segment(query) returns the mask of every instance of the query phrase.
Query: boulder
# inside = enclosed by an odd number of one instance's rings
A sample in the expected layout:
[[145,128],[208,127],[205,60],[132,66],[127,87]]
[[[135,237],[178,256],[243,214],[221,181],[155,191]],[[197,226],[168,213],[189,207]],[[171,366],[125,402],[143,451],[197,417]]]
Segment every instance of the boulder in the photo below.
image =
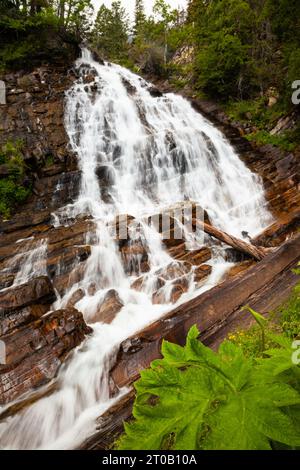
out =
[[163,95],[163,93],[157,88],[158,87],[152,86],[148,88],[148,90],[151,96],[156,98],[164,96]]
[[162,279],[166,281],[173,280],[180,278],[183,276],[185,276],[191,272],[192,268],[192,264],[188,262],[173,262],[168,265],[168,266],[157,271],[156,274],[158,276]]
[[18,398],[25,393],[45,384],[53,379],[56,375],[61,365],[70,351],[81,343],[87,334],[93,332],[84,322],[82,314],[74,309],[68,309],[53,312],[7,335],[1,337],[2,344],[5,344],[5,364],[0,365],[0,406]]
[[195,269],[194,274],[194,281],[200,286],[203,282],[212,272],[212,266],[202,264]]
[[179,300],[182,295],[188,291],[189,285],[188,280],[183,278],[183,279],[175,281],[172,284],[171,290],[168,293],[168,297],[166,294],[166,290],[163,288],[159,290],[153,294],[152,299],[153,304],[164,304],[168,303],[175,304]]
[[111,166],[105,165],[101,165],[96,168],[96,174],[99,180],[100,184],[100,186],[110,186],[114,184],[115,180],[115,171],[113,167]]
[[91,323],[102,322],[108,324],[112,323],[112,322],[123,307],[124,305],[119,296],[118,292],[113,289],[107,292],[103,300],[99,305],[96,313],[93,317]]
[[81,289],[76,290],[72,295],[70,299],[68,300],[67,304],[67,308],[71,308],[75,306],[85,295],[85,294],[84,290],[80,288]]
[[[143,275],[145,276],[141,276],[136,280],[132,283],[131,288],[140,292],[141,291],[142,291],[147,281],[147,275]],[[166,282],[165,280],[159,277],[156,277],[155,282],[153,286],[153,289],[156,291],[160,290],[164,285],[165,287]]]
[[99,54],[97,51],[93,50],[92,53],[93,60],[97,62],[101,65],[105,65],[105,63],[103,59]]
[[142,273],[148,272],[150,270],[150,266],[148,260],[148,253],[146,248],[140,240],[133,242],[129,240],[120,250],[125,271],[129,275],[138,275]]
[[129,95],[133,95],[136,94],[137,90],[135,86],[130,83],[125,77],[122,77],[122,82],[126,89]]
[[30,323],[36,320],[41,317],[45,314],[50,310],[50,304],[35,304],[17,310],[13,310],[0,317],[0,337],[9,333],[13,330],[20,327]]
[[91,247],[87,245],[85,246],[64,247],[63,249],[57,250],[50,255],[47,260],[47,271],[51,277],[51,278],[56,276],[56,274],[62,275],[71,272],[73,268],[86,261],[89,257],[91,253]]
[[56,299],[56,297],[53,286],[50,280],[46,275],[33,279],[24,284],[7,289],[0,292],[0,314],[5,314],[10,312],[36,303],[43,304],[52,304]]

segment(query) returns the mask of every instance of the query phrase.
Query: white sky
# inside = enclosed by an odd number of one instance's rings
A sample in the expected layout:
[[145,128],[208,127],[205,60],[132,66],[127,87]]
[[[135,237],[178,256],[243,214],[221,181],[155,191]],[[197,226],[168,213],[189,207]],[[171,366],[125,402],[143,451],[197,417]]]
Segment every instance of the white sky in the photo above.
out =
[[[135,0],[121,0],[123,5],[128,11],[131,17],[132,19],[135,5]],[[95,8],[95,12],[96,14],[98,10],[101,5],[104,4],[107,6],[111,6],[112,0],[93,0],[93,3]],[[187,0],[167,0],[168,3],[174,8],[181,7],[185,7],[187,4]],[[146,8],[146,13],[149,14],[152,12],[152,8],[155,2],[155,0],[144,0],[145,10]]]

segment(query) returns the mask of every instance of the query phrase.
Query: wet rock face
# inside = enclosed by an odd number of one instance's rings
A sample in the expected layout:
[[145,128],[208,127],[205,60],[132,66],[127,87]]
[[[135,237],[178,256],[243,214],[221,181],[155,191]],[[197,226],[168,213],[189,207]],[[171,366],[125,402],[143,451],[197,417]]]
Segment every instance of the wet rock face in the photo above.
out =
[[5,315],[19,308],[26,307],[35,303],[46,304],[50,305],[51,303],[55,301],[56,297],[52,284],[49,278],[45,276],[33,279],[25,284],[8,289],[0,292],[0,314]]
[[112,323],[112,322],[123,307],[124,305],[119,296],[117,292],[113,289],[108,291],[103,300],[98,306],[97,311],[92,320],[91,323],[102,322],[108,324]]
[[24,146],[24,155],[26,163],[30,163],[38,168],[44,168],[47,159],[47,167],[52,163],[63,164],[67,167],[74,165],[74,159],[67,147],[68,141],[64,126],[64,93],[70,86],[75,77],[69,72],[67,67],[46,65],[36,68],[32,73],[17,72],[1,76],[6,84],[7,104],[1,107],[0,120],[0,146],[9,139],[14,140],[22,139]]
[[1,336],[1,340],[5,345],[5,364],[0,365],[0,404],[2,405],[19,397],[25,393],[46,383],[53,379],[67,355],[72,349],[80,344],[87,334],[91,333],[91,329],[85,324],[82,314],[73,308],[64,310],[56,311],[7,335]]
[[[66,227],[53,228],[51,210],[53,189],[63,183],[60,195],[57,199],[57,205],[61,203],[78,173],[70,172],[41,179],[35,185],[39,195],[30,203],[23,207],[23,211],[9,221],[0,223],[0,284],[2,288],[12,285],[16,273],[20,267],[17,263],[11,263],[12,259],[31,248],[30,241],[33,236],[36,243],[46,240],[45,267],[49,275],[36,277],[23,284],[0,291],[0,340],[5,346],[5,364],[0,364],[0,405],[5,404],[42,385],[54,378],[68,353],[82,342],[87,334],[91,332],[84,321],[82,315],[70,305],[63,311],[48,313],[56,299],[55,288],[60,292],[64,292],[73,276],[74,280],[77,274],[73,272],[75,268],[84,272],[82,266],[90,254],[90,246],[85,245],[86,232],[94,228],[90,220],[79,220]],[[75,198],[70,191],[68,197]]]

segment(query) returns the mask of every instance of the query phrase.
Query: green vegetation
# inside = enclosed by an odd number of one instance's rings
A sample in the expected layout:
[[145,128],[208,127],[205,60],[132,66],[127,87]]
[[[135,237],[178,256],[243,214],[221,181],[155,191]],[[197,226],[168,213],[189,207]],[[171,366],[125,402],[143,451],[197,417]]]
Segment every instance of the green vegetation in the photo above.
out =
[[67,54],[70,50],[67,45],[76,44],[89,32],[92,9],[92,0],[2,0],[0,7],[0,33],[1,39],[0,62],[0,71],[10,68],[25,66],[33,62],[35,58],[40,60],[45,57],[51,58],[51,56]]
[[91,38],[93,46],[105,59],[109,59],[113,61],[125,63],[128,58],[128,52],[129,46],[128,42],[129,26],[129,20],[125,9],[121,5],[121,1],[114,1],[112,4],[111,9],[107,7],[103,4],[100,8],[95,23]]
[[300,369],[292,360],[291,342],[282,336],[272,335],[272,340],[278,347],[264,351],[264,358],[246,357],[241,348],[229,341],[224,341],[216,354],[198,341],[199,331],[194,326],[188,334],[186,346],[182,347],[165,341],[162,346],[163,359],[154,361],[150,368],[141,373],[141,378],[135,385],[137,393],[133,411],[135,420],[125,426],[125,433],[117,444],[118,450],[147,450],[164,449],[187,450],[268,450],[283,445],[293,448],[300,445]]
[[236,121],[253,126],[256,130],[245,137],[250,141],[255,142],[259,145],[263,145],[270,144],[278,147],[286,151],[294,151],[300,144],[300,124],[296,125],[294,129],[289,130],[273,135],[269,132],[275,127],[278,120],[286,115],[287,111],[285,107],[284,103],[280,102],[271,107],[267,106],[268,100],[267,96],[253,100],[231,101],[224,106],[225,111],[232,121]]
[[[278,333],[290,340],[296,339],[300,333],[300,282],[294,290],[289,300],[278,309],[270,314],[268,322],[265,323],[264,328],[270,335],[266,334],[266,347],[269,348],[276,346],[272,340],[272,333]],[[228,337],[231,342],[242,349],[246,357],[257,357],[265,355],[261,347],[261,337],[260,326],[255,325],[247,330],[240,330],[230,334]]]
[[[216,354],[198,341],[199,331],[195,326],[189,331],[185,348],[165,341],[162,346],[163,359],[154,361],[149,368],[141,373],[141,379],[135,383],[136,395],[133,413],[135,420],[131,423],[125,425],[125,433],[118,441],[117,448],[121,450],[147,450],[164,449],[187,450],[246,450],[291,449],[300,447],[300,367],[297,360],[300,356],[293,346],[294,339],[299,339],[300,325],[300,282],[295,288],[290,299],[267,319],[248,307],[243,310],[250,312],[256,321],[256,325],[245,331],[240,331],[229,335],[229,340],[224,341]],[[295,273],[300,274],[299,268]]]
[[[119,1],[114,1],[111,8],[101,7],[91,35],[92,44],[104,58],[117,62],[134,70],[166,79],[177,89],[187,88],[191,94],[218,100],[234,121],[240,120],[248,123],[255,129],[248,139],[261,144],[269,143],[287,151],[295,150],[300,144],[300,130],[299,126],[290,131],[282,132],[274,138],[270,133],[280,117],[284,117],[297,110],[291,101],[292,83],[300,78],[300,26],[297,11],[298,0],[190,0],[186,11],[178,9],[172,9],[166,0],[156,0],[151,17],[146,17],[143,0],[136,0],[135,21],[130,30],[127,14]],[[270,96],[274,102],[269,104]],[[177,53],[180,61],[175,59]]]
[[136,63],[136,71],[142,71],[166,77],[171,75],[170,70],[174,71],[170,63],[171,58],[186,36],[184,32],[185,26],[185,12],[173,9],[163,0],[156,0],[153,10],[153,16],[146,17],[143,0],[136,0],[135,18],[134,25],[130,28],[127,14],[120,1],[113,1],[111,8],[101,5],[90,39],[93,46],[104,58],[117,62],[123,65],[129,64],[132,70]]
[[22,154],[22,142],[20,141],[14,142],[8,141],[2,148],[0,152],[0,164],[7,168],[7,176],[0,179],[0,215],[4,218],[9,218],[12,210],[19,204],[25,201],[31,192],[31,188],[25,186],[24,182],[25,172],[25,166]]
[[286,151],[294,151],[300,143],[300,139],[298,139],[298,135],[299,129],[297,129],[297,132],[292,131],[288,131],[284,133],[277,135],[272,135],[267,131],[260,131],[252,133],[246,136],[249,141],[255,142],[259,145],[265,145],[270,144],[278,147]]

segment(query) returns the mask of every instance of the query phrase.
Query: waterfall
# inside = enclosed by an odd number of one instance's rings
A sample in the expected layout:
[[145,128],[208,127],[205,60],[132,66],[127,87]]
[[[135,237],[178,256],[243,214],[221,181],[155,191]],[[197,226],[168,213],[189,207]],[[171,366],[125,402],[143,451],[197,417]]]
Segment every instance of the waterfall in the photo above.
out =
[[[109,370],[120,342],[157,319],[171,309],[170,294],[172,285],[168,279],[160,287],[166,303],[153,304],[153,294],[158,287],[158,272],[173,263],[181,270],[182,264],[174,260],[167,251],[155,226],[145,222],[149,216],[162,213],[182,201],[195,201],[207,211],[214,225],[240,238],[242,230],[253,236],[270,224],[271,217],[267,209],[261,180],[248,169],[219,130],[193,109],[187,100],[174,94],[156,95],[148,82],[118,65],[108,64],[101,65],[93,60],[90,52],[85,48],[76,63],[78,78],[66,95],[65,124],[72,150],[77,154],[81,180],[78,198],[70,205],[61,208],[54,214],[55,226],[71,223],[76,217],[86,215],[94,219],[96,230],[86,234],[86,242],[92,246],[91,255],[86,263],[83,279],[70,287],[63,297],[58,299],[52,309],[64,308],[74,293],[80,289],[84,294],[75,306],[93,326],[94,334],[75,350],[67,362],[60,370],[55,391],[49,396],[42,398],[0,424],[0,441],[2,447],[13,449],[26,449],[39,448],[62,449],[75,448],[93,429],[95,418],[102,414],[114,401],[109,395]],[[183,302],[217,284],[230,265],[224,261],[221,248],[216,245],[213,249],[212,273],[204,284],[196,287],[192,271],[186,275],[188,287],[178,302]],[[117,241],[112,234],[111,227],[119,214],[128,215],[136,222],[131,226],[130,241],[138,248],[136,253],[129,255],[128,265],[124,266]],[[99,306],[112,290],[124,306],[109,325],[95,320]],[[147,253],[148,270],[144,275],[140,291],[131,286],[142,276],[143,251]],[[204,244],[201,234],[190,234],[193,246],[199,249]],[[45,244],[37,248],[45,257]],[[24,281],[25,268],[17,279]],[[33,257],[36,263],[36,250]]]

